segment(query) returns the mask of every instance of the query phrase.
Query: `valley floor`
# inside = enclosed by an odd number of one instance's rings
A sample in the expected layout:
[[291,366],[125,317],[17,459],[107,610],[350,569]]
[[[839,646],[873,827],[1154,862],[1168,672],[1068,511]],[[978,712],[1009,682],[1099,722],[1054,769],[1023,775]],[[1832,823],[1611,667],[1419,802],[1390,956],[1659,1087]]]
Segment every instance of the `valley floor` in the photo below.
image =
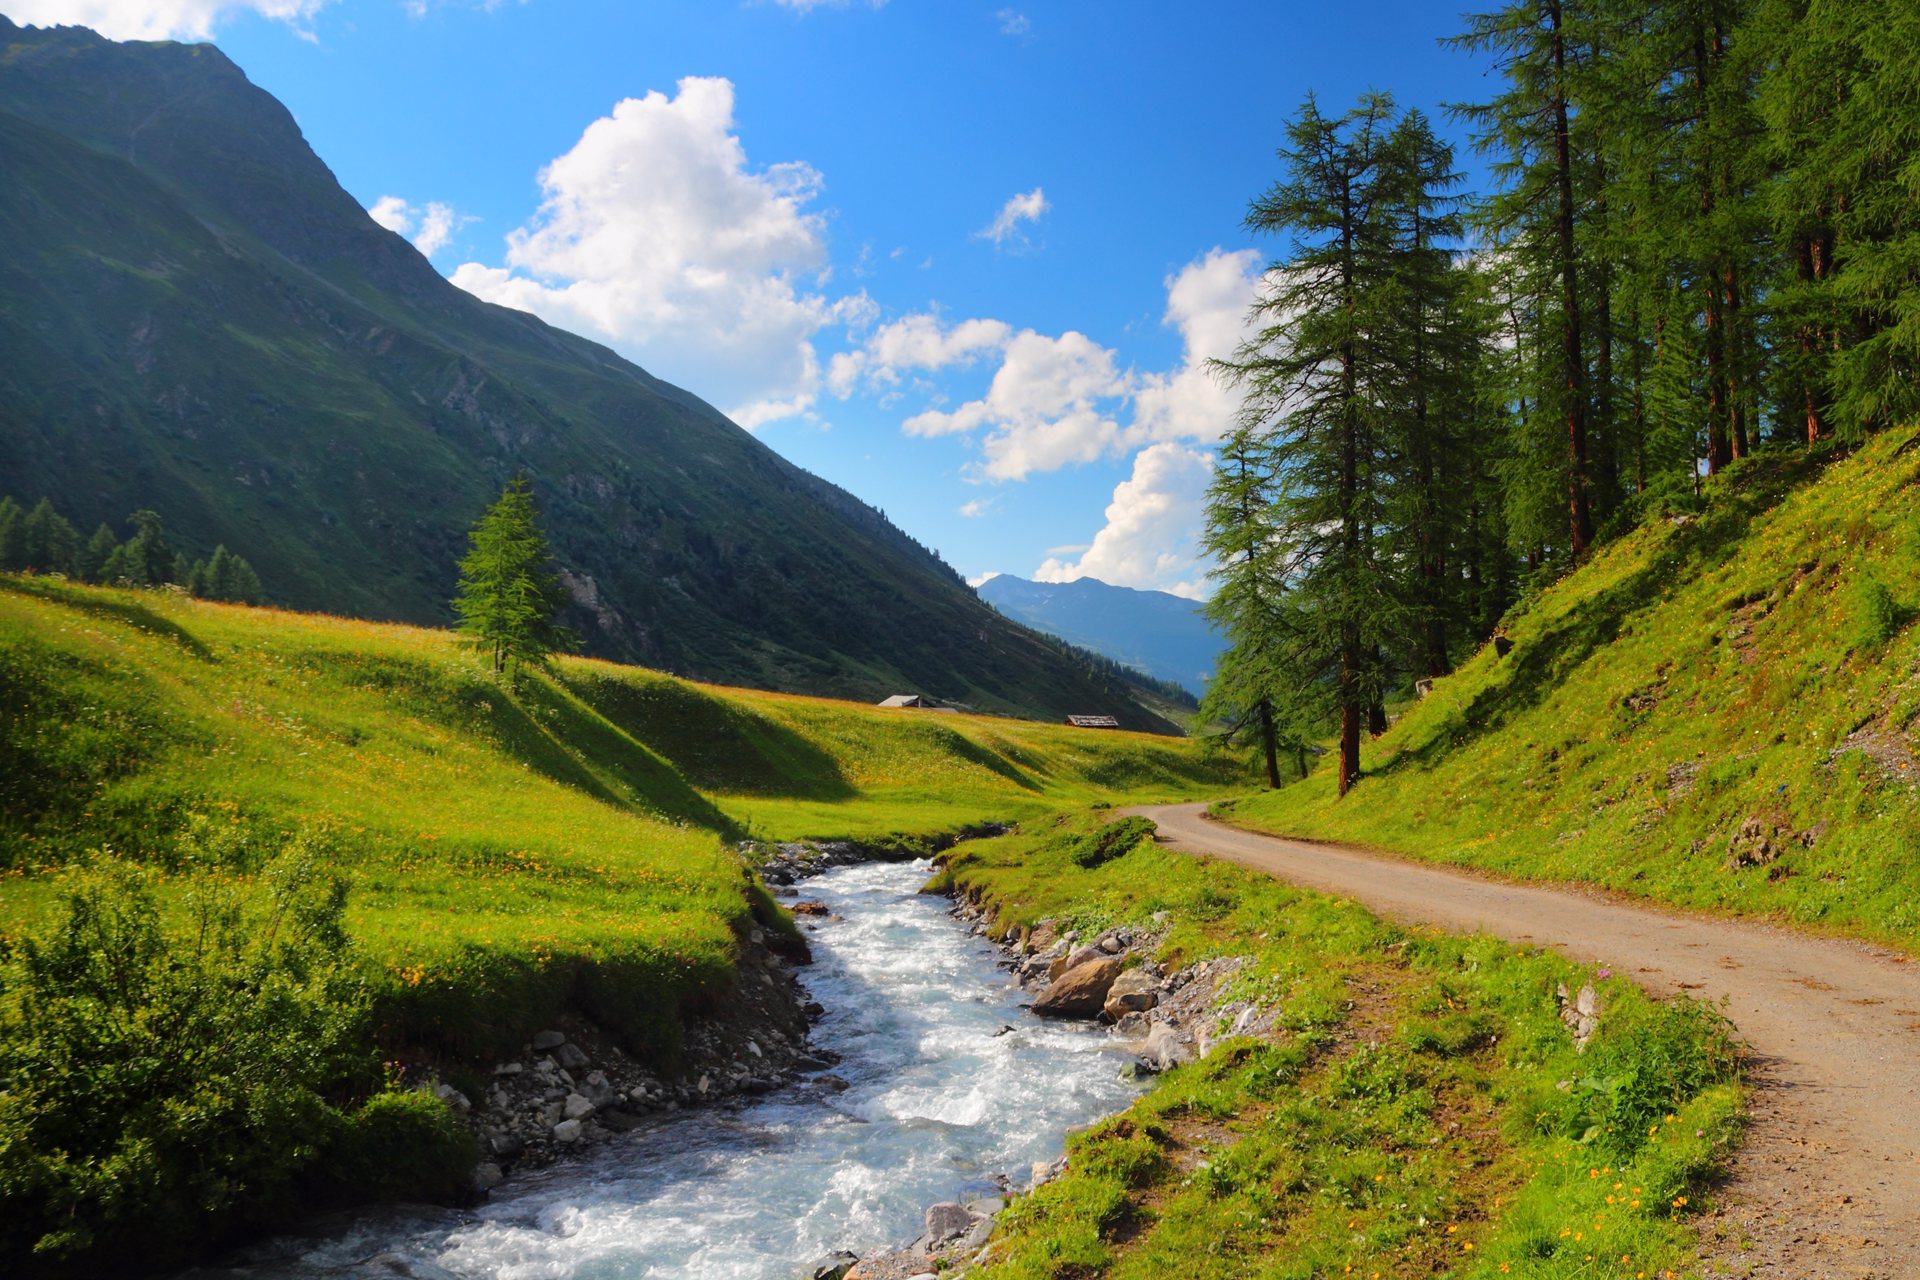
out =
[[1685,915],[1572,889],[1526,885],[1374,855],[1351,847],[1277,838],[1209,821],[1201,804],[1145,807],[1171,848],[1234,862],[1319,891],[1351,898],[1393,920],[1461,933],[1486,933],[1618,970],[1655,994],[1686,994],[1721,1005],[1746,1042],[1753,1090],[1748,1133],[1718,1215],[1708,1226],[1708,1249],[1731,1274],[1817,1280],[1833,1277],[1904,1277],[1920,1274],[1920,1060],[1920,975],[1906,956],[1873,946],[1804,936],[1767,925]]

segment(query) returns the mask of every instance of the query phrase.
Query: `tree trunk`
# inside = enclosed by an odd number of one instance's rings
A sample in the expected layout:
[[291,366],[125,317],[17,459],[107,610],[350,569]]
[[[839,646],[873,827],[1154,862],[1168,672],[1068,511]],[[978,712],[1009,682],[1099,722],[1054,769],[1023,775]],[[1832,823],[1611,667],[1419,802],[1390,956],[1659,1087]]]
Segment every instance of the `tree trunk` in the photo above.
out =
[[[1340,754],[1338,781],[1338,795],[1344,797],[1359,779],[1360,710],[1349,702],[1341,707]],[[1344,694],[1354,673],[1343,664],[1341,679]]]
[[1277,789],[1281,786],[1277,766],[1277,747],[1275,730],[1270,700],[1262,699],[1258,708],[1264,753],[1264,759],[1268,788]]
[[1586,428],[1586,383],[1581,339],[1568,109],[1561,0],[1546,0],[1555,73],[1552,104],[1555,133],[1556,180],[1558,191],[1558,267],[1562,283],[1562,349],[1566,402],[1566,422],[1569,468],[1569,547],[1575,559],[1583,558],[1594,536],[1589,497]]
[[[1816,355],[1821,346],[1819,327],[1811,323],[1803,323],[1798,329],[1797,340],[1802,365],[1801,394],[1804,405],[1807,443],[1811,445],[1825,437],[1829,430],[1819,398],[1814,370]],[[1825,259],[1824,247],[1818,235],[1808,233],[1795,237],[1796,271],[1801,284],[1811,286],[1820,280],[1820,267]]]
[[[1356,574],[1362,552],[1359,514],[1356,509],[1359,483],[1359,424],[1356,420],[1356,354],[1350,332],[1344,336],[1339,349],[1343,395],[1340,487],[1341,507],[1341,544],[1348,574]],[[1363,655],[1358,626],[1348,619],[1340,622],[1339,690],[1341,733],[1338,795],[1344,796],[1359,776],[1360,717],[1363,710],[1360,691],[1360,671]],[[1350,310],[1355,305],[1351,247],[1355,232],[1350,185],[1342,201],[1343,279],[1343,300]]]

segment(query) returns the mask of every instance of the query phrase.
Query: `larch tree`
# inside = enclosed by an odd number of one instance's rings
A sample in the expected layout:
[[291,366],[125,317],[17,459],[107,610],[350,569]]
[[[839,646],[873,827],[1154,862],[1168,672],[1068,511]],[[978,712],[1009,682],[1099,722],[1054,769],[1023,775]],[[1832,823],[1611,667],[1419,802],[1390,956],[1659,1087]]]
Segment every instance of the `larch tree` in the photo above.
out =
[[1280,559],[1285,549],[1273,522],[1277,477],[1265,434],[1243,423],[1221,444],[1207,496],[1203,550],[1215,560],[1210,575],[1217,587],[1204,608],[1227,642],[1199,710],[1200,723],[1225,726],[1224,736],[1229,742],[1250,736],[1260,744],[1268,787],[1279,787],[1278,752],[1284,743],[1294,754],[1304,775],[1305,739],[1298,726],[1309,718],[1299,714],[1300,686],[1288,660],[1292,636],[1286,613],[1286,570]]
[[1234,356],[1217,366],[1242,392],[1241,424],[1264,437],[1276,480],[1272,524],[1287,588],[1294,673],[1303,687],[1330,682],[1339,722],[1338,788],[1342,796],[1358,780],[1361,727],[1383,700],[1387,680],[1383,654],[1394,638],[1400,610],[1391,575],[1377,551],[1388,518],[1382,499],[1383,404],[1395,376],[1381,343],[1393,301],[1392,231],[1386,215],[1391,183],[1386,160],[1392,102],[1384,95],[1369,95],[1343,117],[1326,117],[1310,97],[1287,127],[1283,178],[1252,203],[1246,222],[1254,232],[1287,236],[1287,254],[1272,264],[1254,308],[1257,330]]
[[460,582],[453,603],[464,642],[486,654],[495,673],[516,684],[524,667],[545,665],[553,651],[570,645],[573,635],[555,619],[566,598],[552,563],[551,553],[539,529],[530,484],[523,475],[515,475],[469,534],[469,550],[459,564]]
[[[1450,42],[1460,48],[1493,55],[1508,84],[1491,102],[1454,108],[1478,129],[1476,144],[1496,157],[1494,170],[1505,186],[1482,203],[1477,221],[1493,242],[1502,246],[1532,276],[1538,320],[1556,329],[1556,358],[1536,367],[1553,369],[1553,380],[1535,393],[1531,412],[1556,411],[1563,436],[1563,494],[1568,551],[1576,561],[1585,555],[1595,535],[1588,441],[1590,390],[1583,330],[1580,209],[1577,199],[1574,84],[1591,38],[1579,0],[1515,0],[1503,9],[1467,17],[1467,31]],[[1541,286],[1550,281],[1554,291],[1550,300]]]

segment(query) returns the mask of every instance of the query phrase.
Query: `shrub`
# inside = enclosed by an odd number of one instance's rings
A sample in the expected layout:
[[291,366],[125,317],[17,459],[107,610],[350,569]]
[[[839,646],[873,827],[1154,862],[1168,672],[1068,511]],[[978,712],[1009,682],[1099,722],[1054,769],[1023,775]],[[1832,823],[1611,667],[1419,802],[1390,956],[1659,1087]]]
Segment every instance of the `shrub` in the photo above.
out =
[[1093,832],[1076,837],[1071,843],[1069,856],[1076,865],[1091,870],[1126,855],[1157,831],[1157,826],[1151,819],[1136,816],[1105,824]]
[[1586,1052],[1583,1071],[1542,1117],[1543,1125],[1567,1137],[1588,1143],[1618,1159],[1630,1158],[1669,1114],[1678,1110],[1708,1087],[1737,1078],[1737,1052],[1729,1022],[1711,1006],[1683,999],[1665,1003],[1625,1005],[1614,1018],[1604,1020]]
[[468,1195],[469,1175],[479,1155],[473,1136],[436,1096],[426,1091],[391,1091],[377,1094],[347,1120],[320,1161],[323,1171],[316,1179],[327,1198],[338,1201],[424,1199],[439,1202],[456,1202]]
[[267,1211],[291,1190],[295,1176],[342,1124],[335,1101],[365,1094],[379,1079],[367,1029],[368,996],[342,931],[345,885],[321,873],[302,840],[250,885],[205,873],[187,881],[177,925],[169,929],[155,893],[155,872],[115,862],[69,872],[59,895],[59,917],[13,945],[0,968],[0,1267],[48,1269],[134,1257],[147,1264],[183,1254]]
[[1873,649],[1884,645],[1903,629],[1909,620],[1908,611],[1902,608],[1886,584],[1877,578],[1869,577],[1861,581],[1856,594],[1855,606],[1857,643],[1860,648]]

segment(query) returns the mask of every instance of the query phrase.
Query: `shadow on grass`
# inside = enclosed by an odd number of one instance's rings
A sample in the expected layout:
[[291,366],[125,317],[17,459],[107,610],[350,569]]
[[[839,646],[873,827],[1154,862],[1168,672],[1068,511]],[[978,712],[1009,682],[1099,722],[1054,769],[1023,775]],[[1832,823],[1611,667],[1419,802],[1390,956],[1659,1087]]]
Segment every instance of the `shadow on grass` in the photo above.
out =
[[195,658],[210,662],[216,660],[212,652],[197,638],[176,623],[154,611],[133,596],[131,588],[110,592],[93,588],[75,590],[62,579],[0,573],[0,588],[27,597],[56,603],[96,617],[110,619],[174,642]]
[[667,818],[710,829],[730,839],[740,834],[737,823],[692,786],[673,765],[577,696],[563,680],[533,676],[524,681],[516,698],[502,701],[495,722],[507,735],[516,755],[553,779],[583,791],[616,807],[640,806]]
[[1734,558],[1743,546],[1755,518],[1779,503],[1792,489],[1816,475],[1821,459],[1797,452],[1756,456],[1723,479],[1706,512],[1673,531],[1647,565],[1606,589],[1587,596],[1525,638],[1496,666],[1488,684],[1464,707],[1434,725],[1421,743],[1407,745],[1375,773],[1386,775],[1402,769],[1423,770],[1538,705],[1597,651],[1616,639],[1628,620],[1679,587],[1691,583]]
[[556,682],[626,736],[668,762],[690,788],[769,798],[838,802],[855,799],[859,793],[833,756],[785,725],[680,680],[642,672],[622,672],[590,666],[566,666],[554,673]]

